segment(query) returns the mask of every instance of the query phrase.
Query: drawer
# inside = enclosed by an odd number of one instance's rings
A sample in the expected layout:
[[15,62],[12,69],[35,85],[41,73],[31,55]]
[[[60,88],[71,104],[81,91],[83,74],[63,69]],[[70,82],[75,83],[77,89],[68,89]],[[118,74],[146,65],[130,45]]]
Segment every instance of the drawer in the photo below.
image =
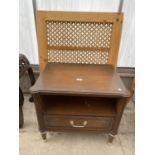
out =
[[93,130],[93,129],[110,130],[112,128],[113,120],[113,118],[111,117],[89,117],[73,116],[58,116],[46,115],[44,118],[45,123],[46,127],[60,127],[76,129],[88,129]]

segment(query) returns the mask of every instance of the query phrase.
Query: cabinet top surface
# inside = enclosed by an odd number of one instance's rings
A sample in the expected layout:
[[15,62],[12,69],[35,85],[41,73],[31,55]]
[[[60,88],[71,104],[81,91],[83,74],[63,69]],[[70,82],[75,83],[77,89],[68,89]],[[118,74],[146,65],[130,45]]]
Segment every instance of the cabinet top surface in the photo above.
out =
[[45,68],[45,69],[40,75],[35,84],[30,90],[33,93],[41,93],[62,94],[83,95],[95,95],[108,96],[129,97],[130,93],[129,92],[125,87],[116,71],[115,70],[112,65],[100,65],[78,64],[48,63]]

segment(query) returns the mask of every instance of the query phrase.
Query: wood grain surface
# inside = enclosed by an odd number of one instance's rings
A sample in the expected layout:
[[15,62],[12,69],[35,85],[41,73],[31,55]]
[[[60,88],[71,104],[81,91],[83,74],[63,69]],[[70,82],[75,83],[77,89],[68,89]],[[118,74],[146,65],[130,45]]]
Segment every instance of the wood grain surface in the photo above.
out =
[[60,93],[77,95],[78,94],[95,95],[99,95],[120,96],[129,97],[130,93],[129,92],[124,86],[120,78],[112,65],[101,65],[71,64],[70,64],[48,63],[43,73],[41,73],[35,85],[30,89],[32,93],[38,92],[47,93],[60,94]]

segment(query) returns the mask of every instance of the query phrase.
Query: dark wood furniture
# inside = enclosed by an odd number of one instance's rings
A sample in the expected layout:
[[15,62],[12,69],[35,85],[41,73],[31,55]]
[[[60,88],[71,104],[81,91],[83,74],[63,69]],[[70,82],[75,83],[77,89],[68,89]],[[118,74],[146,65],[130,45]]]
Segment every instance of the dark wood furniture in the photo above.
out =
[[[21,54],[19,54],[19,78],[21,78],[27,71],[30,79],[31,84],[32,86],[35,82],[35,78],[33,72],[33,71],[29,62],[25,55]],[[23,93],[19,85],[19,128],[22,128],[24,123],[24,119],[23,112],[22,108],[24,103],[24,98]],[[33,102],[33,97],[30,97],[29,101],[32,102]]]
[[103,132],[109,134],[109,138],[110,142],[117,133],[119,124],[129,93],[125,88],[122,82],[116,72],[114,67],[116,67],[122,28],[123,18],[123,13],[75,12],[40,11],[37,11],[37,32],[39,55],[39,63],[41,74],[35,85],[31,89],[34,98],[40,132],[41,132],[43,139],[46,139],[46,131],[84,131]]
[[72,64],[48,63],[44,71],[40,75],[34,86],[30,89],[32,94],[34,98],[39,128],[43,139],[46,139],[46,131],[78,131],[101,132],[109,134],[109,141],[112,142],[113,138],[117,134],[119,125],[127,100],[130,95],[129,91],[125,88],[120,78],[112,65],[108,65],[76,64]]

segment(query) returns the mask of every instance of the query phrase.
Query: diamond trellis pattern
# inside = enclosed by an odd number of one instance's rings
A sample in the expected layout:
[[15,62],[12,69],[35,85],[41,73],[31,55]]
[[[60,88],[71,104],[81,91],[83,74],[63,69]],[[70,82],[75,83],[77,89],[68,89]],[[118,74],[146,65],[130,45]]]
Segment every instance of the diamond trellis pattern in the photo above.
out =
[[[48,62],[52,62],[77,63],[102,64],[108,63],[109,51],[111,44],[112,32],[112,28],[113,24],[112,23],[90,22],[83,22],[61,21],[53,21],[47,20],[46,23],[46,31],[47,43],[48,47],[51,47],[48,51]],[[58,49],[52,49],[52,47],[66,47],[69,48],[69,47],[76,48],[76,50]],[[91,48],[96,48],[96,50],[91,50]]]
[[48,50],[48,62],[66,63],[73,63],[90,64],[104,64],[108,63],[108,58],[109,54],[108,52],[90,51],[77,51],[61,50]]
[[53,46],[66,46],[71,47],[69,46],[76,47],[97,47],[110,48],[111,39],[112,31],[112,25],[111,23],[107,23],[81,22],[70,22],[50,21],[46,21],[47,39],[48,45]]
[[55,11],[37,11],[37,37],[38,41],[39,61],[40,71],[42,72],[45,68],[45,67],[48,62],[67,63],[71,63],[94,64],[110,64],[116,67],[117,65],[117,61],[121,36],[122,27],[123,23],[123,13],[110,13],[106,12],[106,13],[102,12],[98,13],[96,12],[77,12]]

